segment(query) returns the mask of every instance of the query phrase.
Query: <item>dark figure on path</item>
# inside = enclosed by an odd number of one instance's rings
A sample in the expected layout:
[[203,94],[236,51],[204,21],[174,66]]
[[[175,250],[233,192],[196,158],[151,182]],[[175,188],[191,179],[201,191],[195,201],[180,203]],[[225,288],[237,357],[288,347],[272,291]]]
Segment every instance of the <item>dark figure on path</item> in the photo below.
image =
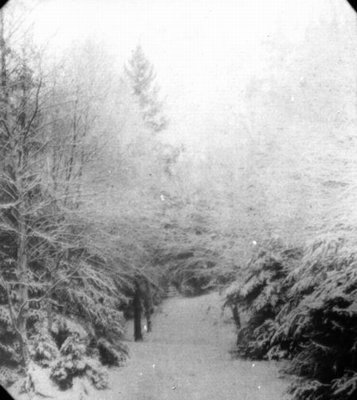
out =
[[143,340],[142,330],[141,325],[142,311],[143,309],[146,320],[147,332],[151,332],[152,328],[151,315],[153,312],[153,306],[151,286],[147,280],[140,279],[135,282],[135,290],[133,300],[134,322],[134,340],[139,341]]
[[135,285],[135,290],[133,299],[134,321],[134,339],[135,341],[139,341],[143,340],[142,332],[141,327],[141,295],[140,286],[138,282],[136,282]]
[[147,332],[151,332],[152,328],[152,325],[151,316],[153,313],[153,301],[152,296],[151,285],[146,281],[144,285],[145,289],[143,293],[143,304],[147,327]]

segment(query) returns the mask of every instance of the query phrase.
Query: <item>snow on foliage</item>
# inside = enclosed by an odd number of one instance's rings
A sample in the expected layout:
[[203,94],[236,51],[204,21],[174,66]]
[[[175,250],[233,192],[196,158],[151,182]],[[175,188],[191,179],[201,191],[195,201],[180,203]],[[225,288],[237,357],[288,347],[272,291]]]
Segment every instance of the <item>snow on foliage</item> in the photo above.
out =
[[314,400],[341,399],[353,399],[357,392],[356,382],[357,366],[356,362],[357,334],[357,256],[355,244],[345,238],[338,237],[334,240],[331,236],[321,238],[306,246],[303,253],[300,249],[268,248],[260,251],[246,270],[239,285],[235,284],[227,291],[226,304],[237,304],[239,309],[247,311],[249,316],[246,324],[238,333],[238,352],[245,357],[276,359],[290,359],[286,371],[299,377],[290,385],[289,391],[296,400],[309,399]]

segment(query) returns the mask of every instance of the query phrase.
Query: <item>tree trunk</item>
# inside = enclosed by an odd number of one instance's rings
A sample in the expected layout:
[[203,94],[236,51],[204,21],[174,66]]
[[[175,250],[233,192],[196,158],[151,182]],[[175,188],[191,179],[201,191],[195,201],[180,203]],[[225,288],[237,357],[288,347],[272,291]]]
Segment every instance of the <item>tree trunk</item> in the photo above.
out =
[[143,340],[142,332],[141,327],[141,298],[140,287],[138,283],[136,283],[135,286],[135,291],[133,300],[134,318],[134,339],[135,341],[139,341]]
[[29,357],[28,344],[27,333],[25,329],[23,329],[23,325],[22,327],[20,322],[19,324],[19,333],[18,337],[20,346],[21,358],[21,365],[24,372],[27,373],[28,369],[29,361]]
[[22,356],[23,365],[26,369],[28,362],[27,324],[28,302],[28,289],[27,284],[28,280],[26,242],[27,242],[26,233],[26,227],[21,208],[23,208],[23,204],[20,202],[19,219],[18,217],[19,231],[19,237],[17,259],[18,264],[20,281],[19,284],[19,295],[21,307],[20,312],[18,316],[18,330],[19,334],[20,348]]
[[240,318],[237,305],[233,305],[235,306],[231,306],[232,313],[233,317],[233,319],[238,330],[239,328],[240,330],[241,324]]

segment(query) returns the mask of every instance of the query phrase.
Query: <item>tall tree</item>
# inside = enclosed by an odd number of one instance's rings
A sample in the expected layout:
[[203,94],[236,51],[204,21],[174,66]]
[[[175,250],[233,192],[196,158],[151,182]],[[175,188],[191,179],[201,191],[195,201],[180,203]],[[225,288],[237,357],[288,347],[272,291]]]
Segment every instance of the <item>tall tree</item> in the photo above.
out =
[[133,53],[131,58],[125,67],[125,71],[134,94],[137,98],[143,117],[145,123],[149,129],[156,133],[165,129],[168,124],[168,120],[163,113],[163,104],[159,99],[159,86],[155,83],[156,75],[153,66],[146,57],[140,45],[139,44]]

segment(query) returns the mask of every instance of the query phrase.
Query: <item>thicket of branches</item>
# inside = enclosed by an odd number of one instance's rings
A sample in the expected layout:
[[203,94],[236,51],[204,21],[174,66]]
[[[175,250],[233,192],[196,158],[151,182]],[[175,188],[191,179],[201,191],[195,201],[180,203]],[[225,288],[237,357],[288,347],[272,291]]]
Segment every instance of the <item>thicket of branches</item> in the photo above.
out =
[[[7,385],[15,381],[19,373],[25,374],[24,389],[35,390],[31,374],[33,362],[50,369],[50,376],[63,389],[70,387],[75,377],[86,376],[98,389],[107,386],[107,376],[101,365],[121,365],[128,353],[122,342],[124,319],[123,312],[130,307],[139,289],[148,321],[152,312],[153,296],[157,302],[164,292],[158,288],[163,271],[155,267],[153,260],[159,229],[154,223],[156,214],[161,210],[160,203],[153,199],[156,179],[142,182],[141,190],[150,196],[146,204],[138,199],[136,185],[142,174],[136,161],[140,157],[143,165],[164,176],[174,150],[169,145],[165,153],[161,144],[151,138],[137,105],[120,76],[108,67],[108,60],[98,46],[89,42],[73,50],[72,55],[55,65],[49,65],[45,54],[26,40],[26,34],[19,29],[15,38],[10,8],[0,10],[0,266],[0,349],[1,383]],[[136,119],[136,132],[142,133],[143,142],[141,147],[120,140],[118,129],[129,131],[135,129],[130,124]],[[156,156],[155,162],[147,156],[153,148]]]

